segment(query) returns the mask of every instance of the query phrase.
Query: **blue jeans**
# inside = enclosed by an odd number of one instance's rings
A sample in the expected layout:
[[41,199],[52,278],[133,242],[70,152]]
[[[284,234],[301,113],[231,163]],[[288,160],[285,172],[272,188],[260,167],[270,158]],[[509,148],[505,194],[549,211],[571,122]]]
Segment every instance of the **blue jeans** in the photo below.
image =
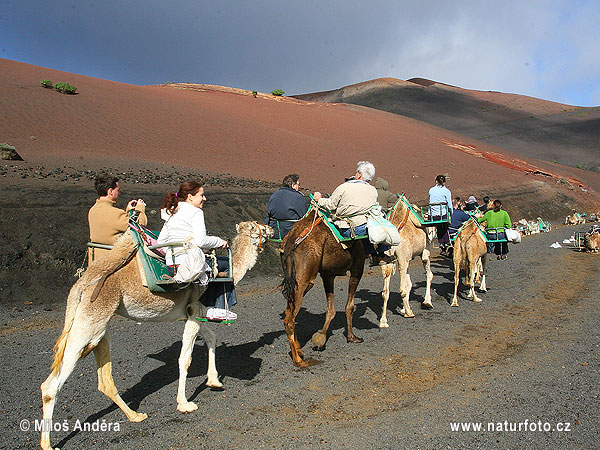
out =
[[[212,282],[208,284],[206,289],[199,300],[204,306],[213,306],[217,308],[225,309],[225,300],[229,308],[237,303],[235,287],[233,282]],[[217,256],[217,264],[219,272],[229,272],[229,262],[227,257]]]

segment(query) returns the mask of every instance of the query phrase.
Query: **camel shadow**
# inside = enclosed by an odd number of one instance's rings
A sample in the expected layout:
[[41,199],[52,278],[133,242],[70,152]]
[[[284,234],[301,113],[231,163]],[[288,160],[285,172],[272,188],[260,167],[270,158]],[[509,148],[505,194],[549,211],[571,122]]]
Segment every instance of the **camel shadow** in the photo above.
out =
[[[325,320],[325,312],[321,313],[312,313],[302,307],[298,313],[296,321],[300,326],[296,325],[296,334],[299,344],[303,347],[310,341],[314,333],[322,328]],[[362,302],[356,302],[363,299],[364,292],[368,295],[373,294],[366,291],[360,291],[361,297],[358,291],[355,296],[355,311],[353,317],[353,328],[360,330],[378,328],[371,321],[363,316],[367,306]],[[347,337],[346,328],[346,316],[345,311],[336,310],[336,314],[332,320],[326,334],[328,340],[334,332],[338,330],[344,330],[344,336]],[[327,345],[326,344],[321,348],[315,350],[324,351]],[[284,319],[284,313],[279,316]]]
[[[162,362],[164,364],[144,374],[138,383],[126,390],[121,396],[124,402],[134,411],[138,410],[143,400],[148,396],[177,381],[179,377],[179,369],[178,360],[181,349],[181,341],[178,341],[156,353],[145,356]],[[216,350],[216,361],[221,380],[227,377],[248,380],[253,379],[259,372],[262,365],[262,359],[250,356],[257,350],[265,345],[269,345],[286,332],[282,331],[264,333],[257,341],[231,346],[222,343]],[[202,340],[200,345],[195,345],[193,352],[192,362],[188,370],[187,380],[205,376],[208,368],[208,352],[207,347]],[[112,403],[107,407],[91,415],[85,419],[84,423],[93,423],[119,408],[116,404]],[[191,402],[202,392],[208,388],[204,380],[188,398]],[[58,447],[62,448],[66,443],[79,434],[80,429],[72,432],[59,442]]]

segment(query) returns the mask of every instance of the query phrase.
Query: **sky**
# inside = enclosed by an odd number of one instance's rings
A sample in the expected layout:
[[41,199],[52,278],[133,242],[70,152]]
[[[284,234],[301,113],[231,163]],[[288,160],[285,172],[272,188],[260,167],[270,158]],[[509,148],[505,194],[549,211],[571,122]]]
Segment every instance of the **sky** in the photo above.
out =
[[0,0],[0,57],[69,72],[137,85],[185,82],[213,84],[265,92],[280,88],[288,95],[325,91],[381,77],[404,79],[421,77],[469,89],[515,93],[578,106],[600,106],[600,0],[458,0],[454,1],[356,0],[168,0],[69,0]]

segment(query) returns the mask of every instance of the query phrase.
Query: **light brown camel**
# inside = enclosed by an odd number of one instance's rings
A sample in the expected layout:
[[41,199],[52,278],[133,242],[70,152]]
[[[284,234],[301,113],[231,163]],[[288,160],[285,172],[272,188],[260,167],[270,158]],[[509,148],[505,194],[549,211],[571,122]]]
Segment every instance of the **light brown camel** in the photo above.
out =
[[[41,386],[43,405],[43,423],[50,425],[57,394],[73,370],[77,361],[93,351],[97,362],[98,388],[119,406],[131,422],[138,422],[147,418],[146,414],[133,411],[120,397],[112,377],[112,365],[110,355],[110,342],[107,327],[110,320],[115,314],[140,322],[172,322],[185,319],[185,324],[179,361],[179,379],[177,397],[177,409],[182,412],[190,412],[197,409],[197,405],[188,401],[185,392],[186,378],[197,333],[201,332],[208,347],[207,387],[222,388],[215,365],[216,334],[205,324],[198,321],[196,317],[204,317],[206,308],[198,301],[203,290],[198,284],[181,290],[164,294],[154,294],[143,286],[137,259],[127,259],[135,245],[130,233],[126,232],[119,238],[114,247],[106,256],[93,262],[72,288],[68,296],[64,328],[54,347],[55,354],[50,374]],[[244,222],[237,225],[238,233],[232,243],[234,283],[239,282],[245,274],[255,263],[258,250],[266,239],[274,234],[270,227],[254,222]],[[41,447],[45,450],[50,450],[50,429],[43,428],[41,435]],[[90,297],[99,278],[110,273],[93,302]]]
[[571,215],[567,215],[565,219],[565,224],[568,225],[573,225],[584,224],[586,223],[586,219],[579,214],[576,210],[573,210],[573,214]]
[[403,194],[398,200],[391,212],[389,219],[398,229],[402,240],[400,244],[391,248],[387,253],[396,259],[394,262],[381,266],[384,283],[382,294],[383,302],[382,314],[379,325],[381,329],[389,326],[387,320],[387,304],[390,293],[390,282],[393,274],[398,271],[400,278],[400,292],[403,303],[401,313],[407,318],[414,317],[409,301],[412,284],[408,269],[410,261],[419,255],[426,273],[426,291],[423,306],[429,309],[433,307],[431,300],[431,284],[433,276],[430,266],[430,254],[429,245],[432,240],[434,227],[423,227],[414,212],[407,206],[406,199]]
[[586,251],[591,252],[596,252],[600,251],[600,232],[596,231],[591,232],[586,232],[584,235],[584,243]]
[[470,289],[468,297],[473,299],[474,303],[483,301],[476,295],[475,288],[475,276],[481,276],[480,290],[487,291],[485,275],[487,259],[487,246],[486,241],[476,219],[472,218],[463,225],[459,231],[454,241],[453,247],[454,275],[454,297],[451,306],[459,307],[457,294],[461,269],[466,270],[465,282]]
[[[348,241],[345,249],[336,240],[328,226],[316,217],[316,210],[312,209],[304,218],[297,222],[281,243],[281,259],[284,275],[282,286],[282,292],[287,301],[287,307],[285,312],[284,325],[289,342],[293,364],[298,367],[305,367],[309,365],[303,358],[303,353],[295,331],[295,321],[302,304],[303,296],[313,285],[317,274],[321,274],[327,299],[327,306],[324,327],[312,335],[312,344],[320,349],[325,345],[327,338],[326,334],[331,321],[335,315],[334,300],[334,280],[336,276],[343,276],[350,270],[347,301],[345,309],[347,325],[347,342],[359,343],[364,341],[353,333],[354,295],[363,273],[366,254],[362,240]],[[296,244],[297,237],[306,230],[311,230],[305,239]]]

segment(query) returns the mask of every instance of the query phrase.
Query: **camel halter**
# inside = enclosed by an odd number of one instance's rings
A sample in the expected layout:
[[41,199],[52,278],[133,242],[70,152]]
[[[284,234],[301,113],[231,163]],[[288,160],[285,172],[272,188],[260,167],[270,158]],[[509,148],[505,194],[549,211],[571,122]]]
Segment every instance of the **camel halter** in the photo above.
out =
[[264,252],[263,243],[267,240],[263,238],[262,228],[262,224],[261,224],[257,221],[252,221],[251,223],[255,224],[258,229],[258,233],[254,232],[251,232],[246,235],[248,235],[253,239],[254,239],[258,238],[258,243],[257,248],[258,246],[259,253],[260,253]]

